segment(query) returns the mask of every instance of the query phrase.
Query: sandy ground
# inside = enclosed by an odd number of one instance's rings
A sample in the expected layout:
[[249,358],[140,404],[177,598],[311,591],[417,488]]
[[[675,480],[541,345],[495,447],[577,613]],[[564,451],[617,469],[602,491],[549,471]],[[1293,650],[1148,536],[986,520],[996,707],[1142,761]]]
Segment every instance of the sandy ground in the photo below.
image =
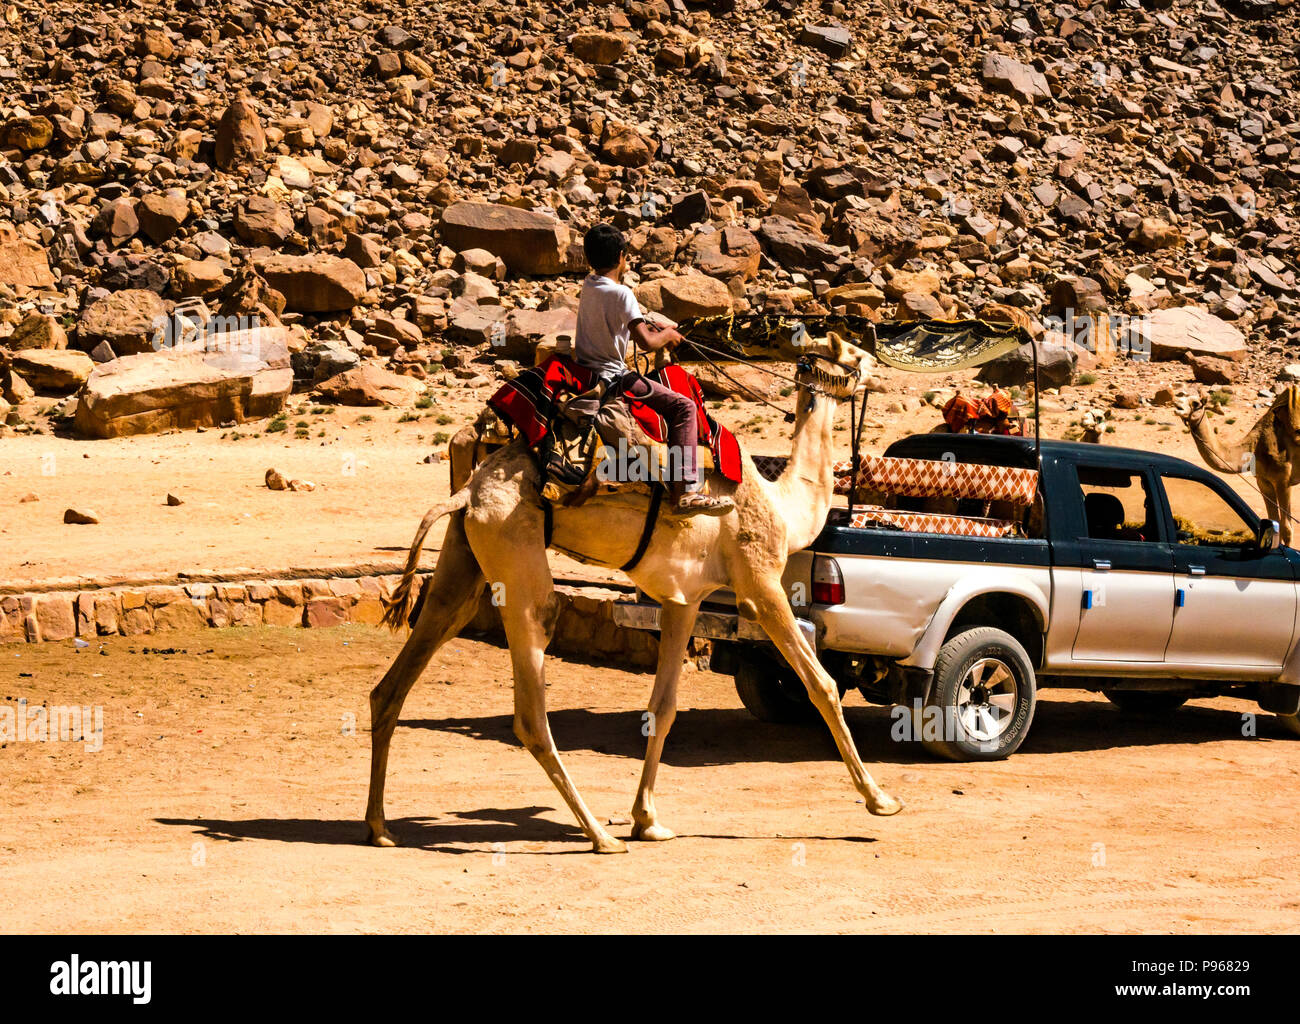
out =
[[[102,750],[74,742],[10,742],[0,750],[6,797],[0,807],[0,930],[7,932],[635,932],[902,931],[935,932],[1296,932],[1300,927],[1295,865],[1300,861],[1300,767],[1296,745],[1268,715],[1259,716],[1257,739],[1242,736],[1243,702],[1197,701],[1163,723],[1127,718],[1102,699],[1077,691],[1048,691],[1024,748],[1009,761],[984,765],[938,763],[889,738],[889,711],[848,698],[847,717],[867,763],[907,807],[893,819],[872,819],[857,800],[827,734],[816,728],[764,725],[741,711],[729,678],[690,670],[660,776],[659,807],[680,838],[666,844],[633,844],[627,856],[595,857],[540,768],[513,740],[507,652],[463,638],[442,651],[407,702],[390,766],[387,812],[404,847],[385,851],[360,844],[369,755],[367,695],[401,641],[364,626],[330,630],[213,631],[110,641],[77,654],[70,643],[6,649],[0,655],[0,699],[103,706]],[[639,710],[650,692],[650,676],[551,659],[551,725],[574,779],[595,812],[625,838],[642,752]]]
[[[424,510],[448,493],[448,464],[422,462],[429,454],[446,450],[446,437],[473,419],[493,388],[438,390],[431,409],[325,409],[304,396],[294,396],[285,432],[267,433],[267,420],[235,428],[111,440],[73,440],[46,433],[0,438],[0,585],[19,590],[26,583],[69,577],[166,579],[176,574],[251,569],[277,570],[402,560]],[[928,390],[950,391],[974,374],[936,377],[885,371],[888,393],[871,396],[865,446],[873,452],[908,434],[933,429],[941,416],[920,400]],[[1107,372],[1107,384],[1071,387],[1044,398],[1045,437],[1065,437],[1082,413],[1068,405],[1109,407],[1113,387],[1149,395],[1164,385],[1188,387],[1189,371],[1179,364],[1121,365]],[[1200,462],[1189,435],[1170,407],[1114,412],[1115,430],[1104,443],[1157,450]],[[753,454],[787,454],[790,429],[776,413],[753,402],[715,402],[713,412]],[[1255,388],[1240,384],[1224,416],[1214,420],[1224,437],[1236,439],[1257,419]],[[263,483],[268,467],[318,484],[310,493],[272,492]],[[63,513],[69,506],[92,508],[102,518],[99,526],[64,525]],[[601,573],[555,556],[556,574],[598,579]],[[1262,514],[1263,504],[1245,477],[1232,477],[1232,483]],[[840,418],[843,457],[849,452],[846,411]],[[184,505],[167,507],[168,492],[183,498]],[[426,550],[438,550],[441,525]],[[19,501],[34,492],[39,501]]]

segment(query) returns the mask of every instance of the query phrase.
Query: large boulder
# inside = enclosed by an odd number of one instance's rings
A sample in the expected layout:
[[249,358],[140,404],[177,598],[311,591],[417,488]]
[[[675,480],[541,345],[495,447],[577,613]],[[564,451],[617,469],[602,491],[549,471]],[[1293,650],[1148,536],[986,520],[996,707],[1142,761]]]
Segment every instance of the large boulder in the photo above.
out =
[[83,313],[77,327],[77,339],[80,348],[90,351],[105,341],[117,356],[137,354],[152,351],[159,347],[160,331],[167,321],[167,309],[162,299],[152,291],[141,289],[128,289],[115,292],[92,303]]
[[360,354],[345,346],[341,341],[314,342],[302,351],[291,354],[291,361],[296,378],[311,379],[318,383],[358,366],[360,362]]
[[349,406],[411,406],[424,390],[424,386],[414,378],[389,371],[369,362],[333,376],[318,386],[313,394],[322,400]]
[[660,285],[661,312],[677,322],[690,317],[701,317],[731,313],[733,306],[731,292],[722,281],[700,274],[688,274],[663,280]]
[[1043,73],[1030,66],[999,53],[989,52],[984,57],[981,73],[983,83],[997,91],[1008,93],[1028,103],[1051,98],[1051,90]]
[[626,51],[628,44],[626,38],[611,32],[588,30],[574,35],[569,42],[574,54],[583,61],[591,64],[608,65],[615,63]]
[[5,145],[28,152],[45,148],[52,141],[54,132],[53,123],[45,116],[11,118],[0,127],[0,136],[4,141]]
[[605,127],[600,146],[602,155],[611,162],[620,166],[633,168],[646,166],[652,162],[658,149],[657,141],[643,134],[631,125],[619,122],[608,122]]
[[687,248],[687,259],[704,274],[721,279],[736,290],[743,288],[743,283],[755,277],[759,267],[762,252],[760,243],[754,235],[743,227],[732,225],[716,231],[700,233]]
[[800,43],[817,49],[836,60],[847,57],[852,47],[852,37],[848,30],[838,25],[805,25],[798,38]]
[[1131,320],[1125,343],[1131,353],[1141,354],[1149,347],[1151,359],[1184,361],[1189,356],[1207,356],[1239,362],[1245,360],[1247,355],[1246,337],[1235,326],[1218,318],[1203,307],[1186,306],[1158,310],[1145,317]]
[[[1034,357],[1031,345],[1025,345],[984,365],[978,375],[979,381],[1008,387],[1034,383]],[[1044,388],[1058,388],[1072,384],[1078,359],[1073,347],[1048,341],[1039,344],[1039,385]]]
[[26,290],[53,287],[55,282],[45,249],[37,242],[22,237],[10,224],[0,224],[0,284],[14,288],[21,296]]
[[3,343],[12,350],[30,349],[67,349],[67,335],[60,321],[52,315],[34,311],[26,316],[8,338],[3,339]]
[[233,222],[235,232],[239,238],[251,245],[278,248],[294,231],[294,220],[288,208],[267,195],[254,195],[249,198],[245,204],[236,210]]
[[1183,245],[1184,239],[1179,229],[1160,219],[1147,217],[1142,219],[1129,237],[1129,244],[1138,251],[1150,252]]
[[758,237],[764,249],[772,259],[788,269],[815,272],[820,272],[838,262],[841,253],[800,224],[783,216],[770,216],[762,220],[758,233]]
[[110,246],[117,247],[126,243],[138,233],[140,226],[135,202],[126,196],[109,202],[101,208],[90,225],[91,235],[104,238]]
[[528,275],[558,274],[567,270],[566,259],[570,238],[568,226],[543,213],[502,205],[477,202],[455,202],[445,209],[440,220],[439,231],[443,242],[457,253],[479,247],[501,258],[511,272]]
[[277,415],[292,389],[293,372],[289,365],[285,328],[264,327],[223,334],[210,343],[211,351],[194,347],[127,356],[96,366],[80,396],[75,417],[75,430],[82,436],[105,438],[218,425]]
[[11,361],[12,369],[22,377],[36,392],[62,394],[76,391],[91,375],[95,365],[88,354],[78,351],[46,349],[25,349],[13,353]]
[[216,128],[214,154],[217,166],[226,171],[238,170],[261,159],[265,155],[267,142],[265,133],[251,97],[242,92],[229,106],[223,114]]
[[135,210],[141,230],[156,244],[162,244],[175,235],[189,215],[189,203],[182,190],[174,192],[152,192],[141,199]]
[[547,310],[514,309],[509,312],[505,319],[504,345],[499,352],[494,349],[493,354],[531,364],[535,362],[535,354],[539,346],[549,345],[554,348],[564,348],[571,344],[576,332],[576,311],[561,307]]
[[304,313],[325,313],[351,311],[366,290],[365,273],[351,260],[323,254],[313,254],[300,256],[272,254],[254,261],[256,268],[270,286],[285,296],[285,310]]

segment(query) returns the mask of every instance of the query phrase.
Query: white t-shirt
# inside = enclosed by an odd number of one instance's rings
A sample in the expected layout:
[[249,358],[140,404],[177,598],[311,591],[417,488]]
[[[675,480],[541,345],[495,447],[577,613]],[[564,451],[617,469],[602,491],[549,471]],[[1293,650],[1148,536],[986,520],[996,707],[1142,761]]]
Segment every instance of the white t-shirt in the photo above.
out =
[[574,346],[575,359],[581,365],[595,370],[600,377],[607,378],[627,372],[627,357],[631,345],[630,325],[644,317],[632,290],[603,275],[592,274],[586,278],[581,289]]

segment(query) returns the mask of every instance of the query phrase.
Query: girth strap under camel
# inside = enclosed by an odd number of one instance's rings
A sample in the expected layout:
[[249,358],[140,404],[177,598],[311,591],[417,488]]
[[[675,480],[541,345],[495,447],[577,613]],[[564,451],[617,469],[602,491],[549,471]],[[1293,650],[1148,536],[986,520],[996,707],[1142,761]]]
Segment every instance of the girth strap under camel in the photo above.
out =
[[643,557],[650,544],[657,520],[665,489],[662,485],[655,484],[651,490],[651,496],[646,518],[638,544],[632,557],[619,568],[624,572],[630,572],[639,562]]

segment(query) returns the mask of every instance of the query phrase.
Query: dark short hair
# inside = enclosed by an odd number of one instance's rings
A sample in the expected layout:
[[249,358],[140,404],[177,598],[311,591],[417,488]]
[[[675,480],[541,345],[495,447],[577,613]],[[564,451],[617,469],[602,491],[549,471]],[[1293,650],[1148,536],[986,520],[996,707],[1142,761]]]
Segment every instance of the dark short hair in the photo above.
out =
[[584,236],[584,249],[587,260],[593,270],[600,271],[611,269],[617,265],[625,247],[625,241],[620,231],[611,224],[603,223],[592,227]]

